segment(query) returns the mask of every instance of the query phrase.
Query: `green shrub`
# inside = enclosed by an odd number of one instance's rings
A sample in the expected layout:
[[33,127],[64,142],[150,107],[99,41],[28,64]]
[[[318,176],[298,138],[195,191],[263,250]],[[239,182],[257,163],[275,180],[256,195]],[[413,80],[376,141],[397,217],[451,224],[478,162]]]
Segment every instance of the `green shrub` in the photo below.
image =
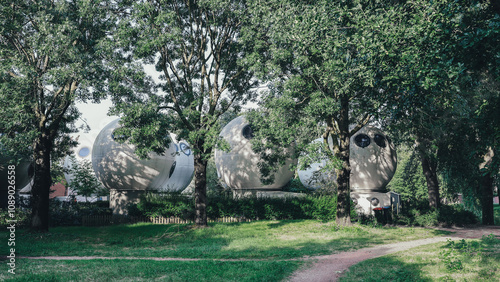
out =
[[396,216],[395,223],[405,225],[428,226],[441,226],[439,225],[449,226],[454,225],[461,226],[478,223],[479,221],[477,217],[470,211],[466,210],[464,206],[459,204],[451,205],[442,205],[437,209],[430,209],[427,200],[422,200],[403,206],[400,214]]
[[[158,216],[169,217],[179,217],[185,219],[192,219],[194,214],[194,204],[192,200],[178,193],[171,193],[161,194],[151,193],[147,193],[141,197],[139,202],[136,206],[137,210],[141,213],[137,215],[156,217]],[[135,215],[130,210],[129,208],[129,215]]]
[[[332,195],[323,195],[319,196],[311,195],[307,195],[300,197],[274,198],[267,198],[247,197],[239,199],[235,199],[231,196],[223,194],[210,194],[207,199],[207,206],[206,210],[208,218],[235,217],[242,217],[250,219],[307,219],[334,220],[336,212],[336,196]],[[158,194],[148,193],[140,199],[139,203],[129,208],[129,215],[142,216],[161,216],[168,217],[172,216],[194,220],[194,204],[192,198],[179,194]]]
[[334,196],[321,196],[317,197],[311,197],[313,204],[311,209],[312,213],[312,218],[323,220],[333,220],[336,218],[336,214],[337,198]]
[[109,207],[109,201],[86,202],[60,201],[51,199],[49,203],[49,222],[50,226],[62,226],[81,225],[83,216],[111,215],[111,210]]
[[7,226],[12,222],[8,222],[8,220],[15,220],[16,227],[17,226],[25,226],[29,224],[30,216],[31,214],[29,210],[20,208],[16,208],[13,214],[15,218],[11,218],[8,210],[0,209],[0,226]]

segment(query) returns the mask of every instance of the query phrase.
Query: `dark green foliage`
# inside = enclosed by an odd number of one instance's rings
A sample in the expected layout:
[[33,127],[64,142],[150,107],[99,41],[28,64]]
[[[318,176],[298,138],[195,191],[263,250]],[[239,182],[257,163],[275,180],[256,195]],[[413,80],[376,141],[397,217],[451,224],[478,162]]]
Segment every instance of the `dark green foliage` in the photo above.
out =
[[495,223],[496,225],[500,225],[500,205],[495,205],[494,207],[494,211]]
[[309,191],[301,182],[298,178],[294,178],[282,188],[282,190],[287,192],[302,193],[309,193]]
[[8,226],[9,225],[7,221],[8,220],[16,220],[16,226],[24,226],[28,224],[30,218],[30,214],[27,210],[23,209],[17,208],[14,213],[15,217],[13,218],[9,217],[9,212],[8,210],[0,209],[0,227]]
[[[51,227],[58,226],[69,226],[82,225],[82,216],[111,215],[111,209],[109,209],[109,201],[86,202],[64,201],[60,201],[52,198],[49,203],[49,223]],[[30,222],[31,211],[29,208],[30,204],[29,200],[22,200],[18,202],[19,206],[15,213],[17,221],[16,226],[28,226]],[[0,210],[0,226],[6,225],[7,211]]]
[[414,202],[406,202],[403,206],[401,213],[395,217],[395,223],[399,224],[421,226],[450,226],[454,225],[459,226],[474,224],[478,223],[478,217],[468,210],[462,205],[458,204],[452,205],[442,205],[437,209],[430,208],[426,199]]
[[391,181],[387,187],[388,190],[400,194],[403,200],[412,202],[422,200],[427,198],[427,189],[424,175],[423,174],[419,157],[415,150],[402,145],[397,147],[397,154],[398,160],[397,169]]
[[160,216],[169,217],[178,217],[187,219],[187,218],[191,219],[194,215],[194,204],[192,199],[176,193],[171,193],[162,195],[153,193],[149,193],[143,196],[142,195],[140,202],[136,206],[138,215],[154,217]]
[[[275,220],[290,219],[316,219],[329,221],[335,219],[336,196],[332,195],[323,195],[319,196],[311,195],[306,195],[302,197],[272,198],[266,198],[248,197],[239,199],[235,199],[231,196],[213,194],[208,196],[207,217],[214,219],[224,217],[241,217],[254,220],[261,219],[271,219]],[[177,194],[167,194],[163,195],[155,194],[146,194],[137,205],[132,205],[129,210],[129,215],[140,216],[160,216],[169,217],[173,216],[185,219],[193,219],[194,215],[194,208],[192,198]]]
[[66,226],[81,225],[83,216],[111,215],[111,209],[109,209],[109,201],[85,202],[60,201],[53,199],[50,202],[50,213],[49,222],[51,227],[58,226]]
[[105,196],[109,194],[108,190],[102,186],[101,182],[96,177],[92,167],[92,163],[88,160],[85,160],[81,162],[77,161],[74,155],[70,156],[72,165],[69,171],[72,175],[72,179],[70,180],[68,188],[76,192],[79,196],[89,197],[93,195],[101,196]]

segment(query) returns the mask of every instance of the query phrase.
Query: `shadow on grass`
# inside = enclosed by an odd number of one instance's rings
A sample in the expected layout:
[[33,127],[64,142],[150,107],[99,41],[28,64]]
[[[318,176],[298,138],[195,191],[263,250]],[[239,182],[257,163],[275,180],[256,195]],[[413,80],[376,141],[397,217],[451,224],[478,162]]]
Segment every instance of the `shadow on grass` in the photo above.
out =
[[64,261],[19,259],[17,263],[16,274],[11,276],[6,270],[6,266],[0,266],[0,281],[200,281],[235,281],[239,282],[250,281],[281,281],[300,266],[301,262],[253,261],[220,262],[216,261],[158,261],[136,260],[80,260]]
[[[334,224],[308,220],[294,220],[290,221],[259,221],[248,223],[218,223],[210,224],[210,228],[195,229],[190,225],[173,224],[169,225],[140,224],[99,227],[64,227],[52,228],[49,233],[30,233],[24,230],[18,231],[17,238],[16,255],[21,256],[125,256],[148,257],[207,258],[220,258],[229,259],[246,258],[250,259],[267,258],[284,259],[308,256],[323,255],[386,243],[393,242],[399,237],[399,241],[406,240],[405,236],[412,231],[389,227],[368,228],[356,226],[350,227],[339,227]],[[439,230],[427,230],[433,235],[446,234]],[[0,249],[3,253],[6,243]]]
[[427,263],[406,263],[398,259],[390,257],[383,257],[364,261],[349,268],[345,275],[338,280],[342,282],[355,281],[433,281],[433,280],[423,275],[422,269]]

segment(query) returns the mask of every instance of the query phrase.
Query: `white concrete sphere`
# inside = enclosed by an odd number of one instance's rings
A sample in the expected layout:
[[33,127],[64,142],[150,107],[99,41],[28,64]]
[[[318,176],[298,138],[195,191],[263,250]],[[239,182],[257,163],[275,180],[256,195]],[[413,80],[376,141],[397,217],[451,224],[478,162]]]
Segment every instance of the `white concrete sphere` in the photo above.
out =
[[[330,178],[335,176],[329,176],[327,172],[320,171],[326,164],[327,160],[321,160],[321,162],[312,163],[309,167],[303,170],[297,170],[299,179],[304,186],[305,187],[310,190],[315,190],[319,188],[326,183],[331,181],[335,181],[335,178],[331,179]],[[299,164],[303,162],[307,155],[302,155],[304,156],[300,156],[298,160]],[[323,138],[318,138],[311,142],[314,143],[319,143],[323,142]]]
[[9,177],[9,165],[15,165],[15,186],[18,191],[30,183],[34,175],[34,167],[31,161],[27,159],[22,159],[20,163],[16,164],[12,163],[12,159],[0,155],[0,186],[2,190],[7,190],[9,186],[9,181],[8,183]]
[[[15,193],[19,192],[22,189],[26,187],[30,188],[29,184],[32,180],[34,173],[34,168],[32,162],[27,159],[22,159],[19,164],[13,164],[12,159],[5,156],[2,156],[0,151],[0,208],[5,208],[6,210],[8,206],[9,188],[12,185],[9,182],[9,177],[13,181],[15,189]],[[9,169],[9,165],[15,166],[14,170]],[[11,171],[15,171],[13,175]],[[12,190],[11,193],[14,193]]]
[[127,143],[121,144],[115,141],[113,135],[114,130],[119,127],[119,118],[104,127],[98,135],[94,143],[92,150],[92,165],[97,177],[107,189],[126,190],[141,190],[168,191],[167,185],[172,167],[175,161],[175,146],[172,142],[164,155],[150,154],[148,159],[140,159],[134,152],[134,146]]
[[365,126],[350,138],[350,162],[351,168],[350,187],[353,192],[385,192],[385,188],[394,175],[397,165],[397,157],[395,147],[383,131],[373,126]]
[[176,156],[170,174],[169,179],[166,184],[169,192],[182,191],[189,185],[193,178],[194,174],[194,157],[192,152],[191,147],[185,140],[177,141],[177,137],[173,134],[169,134],[174,142],[174,146],[176,151]]
[[225,126],[219,135],[230,144],[231,149],[228,153],[221,150],[215,150],[215,155],[214,157],[218,175],[226,185],[233,189],[277,190],[286,185],[295,174],[289,168],[292,163],[296,163],[297,160],[289,159],[284,166],[278,169],[274,176],[274,183],[269,185],[265,185],[260,181],[261,176],[260,171],[257,165],[261,159],[251,148],[252,129],[244,116],[241,116],[234,119]]

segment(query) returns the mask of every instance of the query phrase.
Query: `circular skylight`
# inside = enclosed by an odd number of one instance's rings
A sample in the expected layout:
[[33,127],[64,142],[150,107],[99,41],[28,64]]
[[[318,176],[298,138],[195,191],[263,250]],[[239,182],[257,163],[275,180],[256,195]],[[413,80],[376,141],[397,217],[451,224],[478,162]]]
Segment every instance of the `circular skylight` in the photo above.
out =
[[90,149],[88,147],[85,147],[81,148],[78,152],[78,156],[84,158],[88,156],[89,156],[90,152]]
[[364,148],[371,144],[370,137],[368,135],[364,134],[358,134],[354,139],[356,145],[362,148]]
[[386,146],[386,144],[385,137],[383,135],[379,134],[375,134],[374,139],[375,143],[379,146],[383,148],[387,147]]
[[242,130],[242,135],[247,139],[252,139],[254,137],[253,130],[250,126],[251,125],[246,125]]

